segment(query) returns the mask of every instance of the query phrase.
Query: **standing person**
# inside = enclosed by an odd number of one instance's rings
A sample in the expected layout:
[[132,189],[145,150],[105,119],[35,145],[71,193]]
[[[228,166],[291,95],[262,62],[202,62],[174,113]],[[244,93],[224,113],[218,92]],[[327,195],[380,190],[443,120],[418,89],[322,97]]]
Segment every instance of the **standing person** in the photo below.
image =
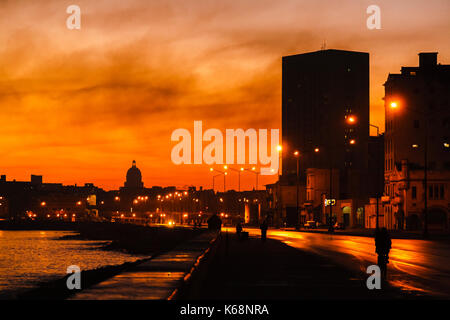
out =
[[220,231],[221,229],[222,221],[218,216],[217,214],[213,214],[208,220],[207,222],[208,224],[208,229],[214,231]]
[[267,220],[265,218],[260,226],[261,232],[261,239],[264,243],[266,240],[267,231],[268,227]]
[[381,271],[382,276],[385,281],[387,274],[387,265],[389,262],[389,253],[391,248],[392,242],[389,234],[386,228],[381,228],[380,230],[376,231],[375,238],[376,253],[378,254],[378,265]]
[[238,237],[239,239],[241,235],[241,233],[243,228],[242,227],[241,221],[239,219],[236,225],[236,233]]

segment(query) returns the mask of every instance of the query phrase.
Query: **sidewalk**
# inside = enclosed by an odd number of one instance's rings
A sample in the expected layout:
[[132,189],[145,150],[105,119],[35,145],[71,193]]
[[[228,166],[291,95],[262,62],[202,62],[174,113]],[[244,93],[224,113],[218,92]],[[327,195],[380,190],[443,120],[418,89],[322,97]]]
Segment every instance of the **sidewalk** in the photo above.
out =
[[193,239],[176,247],[175,249],[155,257],[109,279],[91,287],[83,290],[71,298],[71,300],[132,300],[136,299],[140,300],[155,299],[162,300],[167,299],[176,292],[179,287],[183,286],[204,256],[206,251],[211,247],[211,243],[217,236],[215,233],[205,232]]
[[188,300],[208,299],[217,300],[225,299],[238,300],[258,300],[338,299],[371,299],[375,298],[388,299],[410,297],[394,288],[383,286],[383,290],[368,290],[366,286],[367,274],[355,274],[319,256],[290,247],[281,242],[269,239],[264,243],[258,238],[251,238],[246,241],[238,241],[235,234],[228,234],[228,243],[224,232],[215,252],[208,261],[208,268],[204,272],[201,283],[196,282],[194,286],[186,289],[181,299]]

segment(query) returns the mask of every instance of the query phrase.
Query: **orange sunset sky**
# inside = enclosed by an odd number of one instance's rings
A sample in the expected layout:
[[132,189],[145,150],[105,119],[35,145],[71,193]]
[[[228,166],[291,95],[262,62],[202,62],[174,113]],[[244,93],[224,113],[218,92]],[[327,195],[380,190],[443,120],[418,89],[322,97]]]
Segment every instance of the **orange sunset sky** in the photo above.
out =
[[[169,155],[175,143],[170,140],[172,130],[186,128],[193,132],[193,120],[202,120],[204,128],[269,128],[281,128],[281,56],[319,50],[325,40],[328,48],[370,52],[371,122],[384,128],[383,101],[383,84],[389,72],[397,73],[403,65],[417,66],[419,51],[438,51],[440,63],[450,63],[450,0],[371,0],[307,1],[239,0],[145,0],[116,1],[112,0],[38,0],[0,0],[0,174],[6,174],[8,180],[29,180],[30,174],[43,174],[45,182],[59,182],[70,184],[91,182],[108,190],[123,185],[126,171],[134,158],[142,172],[145,185],[174,185],[180,187],[190,185],[211,187],[211,174],[206,165],[173,165]],[[81,30],[66,29],[66,7],[74,3],[81,7]],[[381,7],[381,30],[368,30],[366,26],[366,8],[373,3]],[[242,190],[254,187],[254,174],[242,174]],[[237,189],[237,174],[231,172],[226,184]],[[273,176],[260,179],[260,185],[276,180]],[[223,179],[215,179],[218,187],[223,188]]]

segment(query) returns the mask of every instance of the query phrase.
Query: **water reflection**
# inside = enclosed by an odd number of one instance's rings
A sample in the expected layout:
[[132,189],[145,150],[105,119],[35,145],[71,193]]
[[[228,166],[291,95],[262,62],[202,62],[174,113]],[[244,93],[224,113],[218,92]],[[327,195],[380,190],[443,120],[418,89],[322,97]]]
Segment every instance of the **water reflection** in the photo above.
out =
[[102,246],[107,242],[79,240],[59,240],[62,236],[74,234],[73,232],[61,231],[0,231],[0,298],[10,298],[14,294],[33,287],[38,283],[63,277],[68,266],[77,264],[83,271],[107,265],[115,265],[133,261],[148,256],[136,255],[131,255],[119,252],[102,250]]

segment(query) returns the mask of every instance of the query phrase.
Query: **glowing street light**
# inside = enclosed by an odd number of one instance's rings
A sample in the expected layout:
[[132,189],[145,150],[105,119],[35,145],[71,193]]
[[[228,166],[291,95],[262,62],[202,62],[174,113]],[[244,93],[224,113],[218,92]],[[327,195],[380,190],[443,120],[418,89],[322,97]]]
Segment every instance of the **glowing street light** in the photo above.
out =
[[[213,168],[210,168],[210,170],[211,172],[216,171],[220,173],[221,174],[214,176],[213,177],[213,192],[214,190],[214,181],[215,177],[219,176],[219,175],[223,175],[224,177],[224,192],[226,192],[226,177],[228,173],[225,171],[221,171]],[[224,168],[226,170],[228,169],[228,166],[225,165]]]
[[390,107],[395,109],[396,108],[398,107],[398,103],[396,101],[392,101],[390,104]]
[[351,115],[347,116],[347,120],[346,118],[347,123],[352,124],[356,123],[356,117],[354,115]]

